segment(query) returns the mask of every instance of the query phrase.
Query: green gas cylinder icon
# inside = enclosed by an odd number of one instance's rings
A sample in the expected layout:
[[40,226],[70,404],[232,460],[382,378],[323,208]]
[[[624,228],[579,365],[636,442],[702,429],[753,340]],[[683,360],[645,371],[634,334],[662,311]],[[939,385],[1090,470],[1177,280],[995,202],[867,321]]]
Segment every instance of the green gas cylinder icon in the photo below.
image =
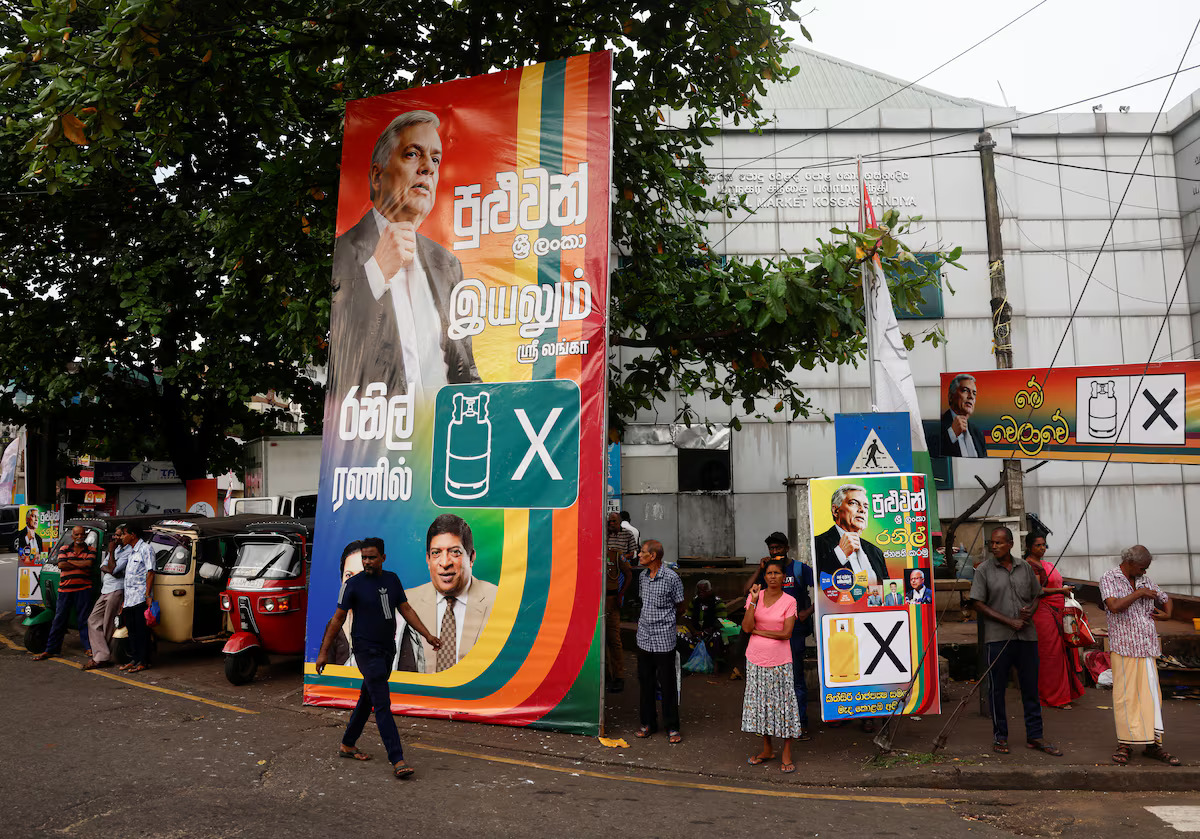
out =
[[488,415],[489,394],[485,391],[472,398],[457,392],[453,398],[454,405],[452,419],[448,427],[446,449],[446,494],[454,498],[466,500],[479,498],[487,494],[490,475],[491,435],[492,430]]

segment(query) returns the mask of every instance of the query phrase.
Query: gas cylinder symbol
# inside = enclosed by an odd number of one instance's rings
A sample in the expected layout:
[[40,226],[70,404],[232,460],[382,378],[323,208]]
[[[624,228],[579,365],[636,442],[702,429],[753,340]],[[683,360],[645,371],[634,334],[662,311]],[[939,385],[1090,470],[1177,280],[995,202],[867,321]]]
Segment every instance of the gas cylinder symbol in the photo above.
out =
[[834,630],[828,641],[828,647],[830,671],[829,682],[852,682],[860,679],[859,649],[858,640],[854,630],[854,618],[840,618],[834,621]]
[[447,431],[446,494],[454,498],[467,500],[483,497],[488,491],[490,472],[491,426],[488,416],[489,393],[481,391],[476,397],[467,397],[460,393],[454,395],[453,415]]
[[1091,396],[1088,402],[1088,427],[1092,437],[1106,439],[1115,437],[1117,429],[1117,401],[1114,391],[1115,383],[1111,380],[1103,382],[1095,380],[1091,381]]

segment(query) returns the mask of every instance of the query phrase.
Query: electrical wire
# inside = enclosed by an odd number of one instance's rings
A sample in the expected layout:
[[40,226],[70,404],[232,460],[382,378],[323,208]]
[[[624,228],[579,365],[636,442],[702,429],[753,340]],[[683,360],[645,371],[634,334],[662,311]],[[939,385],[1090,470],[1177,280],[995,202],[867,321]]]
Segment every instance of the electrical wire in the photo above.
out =
[[[1136,177],[1147,177],[1156,179],[1173,180],[1191,183],[1200,183],[1200,178],[1193,178],[1175,175],[1163,175],[1152,173],[1133,172],[1065,163],[1060,160],[1056,161],[1045,160],[1004,152],[996,151],[996,155],[1064,168],[1075,169]],[[1139,164],[1142,159],[1139,155]]]

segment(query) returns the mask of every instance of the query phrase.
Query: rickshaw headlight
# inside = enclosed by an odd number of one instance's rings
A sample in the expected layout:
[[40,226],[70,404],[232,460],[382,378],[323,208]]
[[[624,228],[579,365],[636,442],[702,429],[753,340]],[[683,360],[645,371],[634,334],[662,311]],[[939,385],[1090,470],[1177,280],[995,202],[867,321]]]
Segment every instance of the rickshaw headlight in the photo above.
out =
[[275,600],[268,598],[264,600],[263,607],[264,611],[271,612],[275,610]]
[[220,606],[223,611],[231,611],[232,607],[231,599],[228,594],[222,593],[220,597]]

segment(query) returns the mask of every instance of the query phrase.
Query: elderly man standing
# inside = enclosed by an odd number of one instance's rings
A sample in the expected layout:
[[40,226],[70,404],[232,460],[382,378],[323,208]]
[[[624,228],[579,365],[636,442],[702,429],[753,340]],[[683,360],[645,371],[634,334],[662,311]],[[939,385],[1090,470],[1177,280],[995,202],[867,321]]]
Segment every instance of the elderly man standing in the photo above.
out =
[[1118,745],[1112,757],[1114,764],[1128,764],[1134,745],[1145,745],[1143,755],[1176,767],[1182,762],[1162,748],[1163,732],[1161,698],[1156,661],[1162,650],[1154,621],[1169,619],[1173,608],[1170,598],[1146,575],[1153,557],[1145,546],[1136,545],[1122,552],[1120,565],[1101,576],[1099,584],[1108,619],[1109,642],[1113,679],[1113,705]]
[[101,591],[87,621],[89,637],[92,647],[92,656],[82,669],[88,670],[112,665],[111,641],[115,630],[115,618],[123,609],[125,571],[130,550],[123,542],[124,527],[119,524],[115,530],[113,540],[108,546],[106,563],[101,566]]
[[1038,648],[1036,631],[1031,619],[1043,590],[1034,571],[1027,562],[1012,555],[1013,537],[1008,527],[998,527],[992,530],[988,546],[992,555],[977,567],[969,596],[983,624],[987,658],[990,668],[990,702],[994,734],[993,751],[1004,754],[1009,753],[1005,695],[1010,669],[1016,667],[1022,699],[1027,747],[1056,756],[1063,754],[1058,748],[1043,740],[1043,727],[1038,690]]
[[605,622],[606,639],[605,660],[608,692],[618,693],[623,691],[625,674],[623,648],[620,632],[620,609],[633,575],[630,560],[636,556],[638,547],[632,532],[622,526],[619,513],[613,512],[608,514],[606,521],[606,577]]
[[640,700],[640,727],[636,733],[638,738],[647,738],[657,730],[656,686],[661,687],[664,722],[668,731],[668,742],[675,745],[681,742],[676,671],[677,626],[685,608],[683,586],[678,574],[663,563],[664,548],[659,541],[651,539],[644,542],[639,553],[639,563],[643,571],[639,580],[639,590],[642,606],[637,629],[637,654]]
[[85,527],[75,525],[72,529],[72,542],[60,549],[57,559],[57,566],[60,571],[60,580],[55,611],[45,650],[33,659],[43,660],[60,654],[70,615],[74,612],[77,617],[81,642],[90,659],[91,649],[86,621],[91,611],[93,599],[91,574],[97,553],[87,544]]

